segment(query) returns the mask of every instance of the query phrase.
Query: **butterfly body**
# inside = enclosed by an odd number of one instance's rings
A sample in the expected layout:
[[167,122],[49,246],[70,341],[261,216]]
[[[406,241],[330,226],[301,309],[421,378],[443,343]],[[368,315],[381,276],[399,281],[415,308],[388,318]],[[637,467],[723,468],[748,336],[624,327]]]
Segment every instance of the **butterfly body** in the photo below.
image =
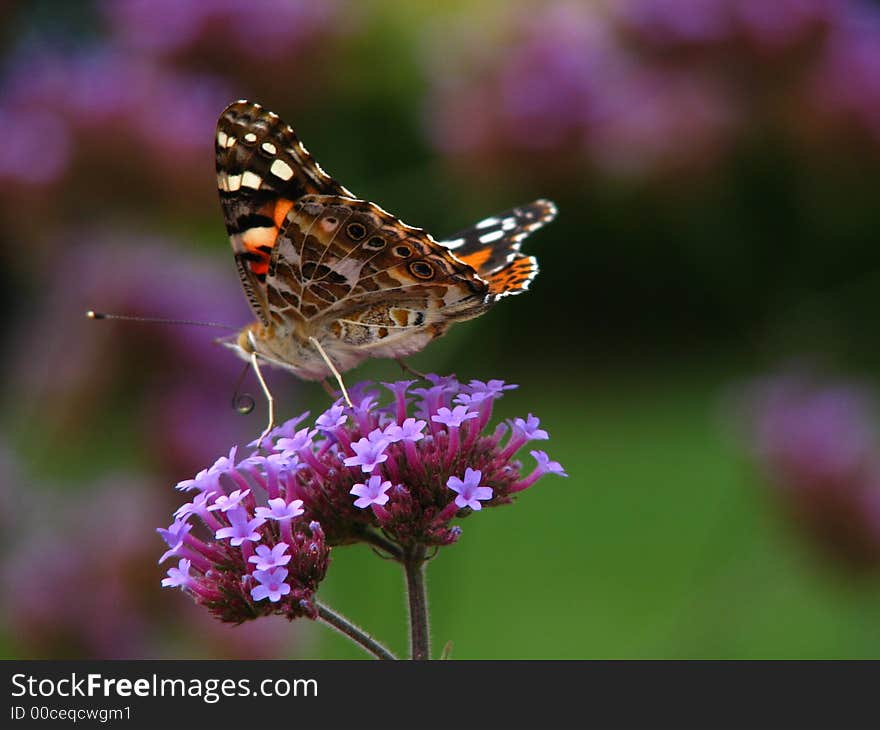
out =
[[327,175],[310,156],[287,124],[258,105],[243,101],[230,105],[219,118],[216,142],[218,185],[227,228],[245,293],[258,319],[228,344],[247,360],[252,353],[307,380],[319,380],[331,374],[325,355],[341,373],[372,357],[401,358],[419,351],[454,323],[482,315],[499,297],[524,291],[537,272],[536,260],[518,252],[521,239],[556,215],[554,205],[540,200],[485,220],[442,243],[422,230],[408,225],[369,201],[361,200]]

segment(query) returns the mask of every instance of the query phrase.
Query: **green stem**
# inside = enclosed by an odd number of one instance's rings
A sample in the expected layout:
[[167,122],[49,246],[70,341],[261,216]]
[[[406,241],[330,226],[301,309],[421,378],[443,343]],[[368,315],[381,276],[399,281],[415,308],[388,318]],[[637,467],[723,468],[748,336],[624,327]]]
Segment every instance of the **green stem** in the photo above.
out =
[[338,631],[356,643],[376,658],[386,660],[394,660],[398,658],[369,634],[340,614],[319,602],[317,606],[319,620]]
[[413,660],[426,660],[430,658],[430,639],[428,617],[427,597],[425,579],[425,546],[417,545],[407,551],[403,561],[406,577],[409,611],[410,633],[410,655]]

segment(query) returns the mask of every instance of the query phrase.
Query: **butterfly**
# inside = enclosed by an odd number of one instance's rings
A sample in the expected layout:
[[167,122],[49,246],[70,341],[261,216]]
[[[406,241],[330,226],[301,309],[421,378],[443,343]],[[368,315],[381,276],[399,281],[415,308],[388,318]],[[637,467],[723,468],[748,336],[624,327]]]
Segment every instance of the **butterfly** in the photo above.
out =
[[305,380],[321,380],[333,374],[347,396],[340,374],[373,357],[401,359],[422,349],[452,324],[479,316],[502,297],[526,291],[539,270],[536,258],[519,253],[522,239],[554,218],[557,210],[551,201],[539,200],[485,219],[443,241],[405,223],[372,202],[359,198],[324,172],[280,116],[252,102],[240,100],[225,108],[218,121],[215,143],[217,178],[222,209],[243,289],[257,319],[226,344],[257,366],[257,359],[285,368]]

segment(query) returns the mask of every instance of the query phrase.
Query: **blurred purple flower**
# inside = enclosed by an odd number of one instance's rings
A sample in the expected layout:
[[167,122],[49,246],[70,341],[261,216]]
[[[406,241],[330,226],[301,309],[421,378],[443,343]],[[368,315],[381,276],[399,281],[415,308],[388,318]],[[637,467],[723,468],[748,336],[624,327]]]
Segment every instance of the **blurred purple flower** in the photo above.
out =
[[337,33],[345,25],[342,10],[336,0],[313,2],[306,0],[214,0],[208,4],[198,0],[114,0],[103,4],[106,16],[117,38],[126,46],[141,52],[161,56],[178,55],[197,47],[222,47],[225,57],[236,56],[252,57],[261,60],[275,60],[318,40]]
[[22,406],[34,409],[22,417],[38,421],[45,427],[66,430],[65,440],[75,443],[75,434],[89,431],[82,426],[96,418],[113,399],[116,372],[127,377],[126,407],[140,408],[143,416],[136,420],[141,439],[147,438],[169,472],[188,470],[254,428],[228,404],[241,366],[214,343],[216,334],[211,330],[181,326],[87,321],[83,313],[88,309],[171,318],[193,318],[239,325],[250,317],[231,266],[223,273],[220,266],[187,253],[185,245],[168,240],[83,233],[66,239],[61,253],[42,276],[47,296],[42,309],[29,316],[25,332],[20,333],[21,355],[11,382],[31,395]]
[[834,28],[829,38],[828,51],[817,66],[808,88],[813,106],[810,111],[820,115],[833,122],[840,122],[854,126],[865,132],[872,143],[880,146],[880,9],[873,6],[861,6],[847,21]]
[[686,171],[700,172],[728,159],[750,132],[779,127],[782,134],[798,134],[817,110],[803,108],[809,101],[855,118],[877,138],[879,90],[877,8],[864,0],[625,0],[610,4],[588,4],[557,0],[545,4],[527,3],[524,12],[509,12],[497,19],[501,29],[492,39],[465,29],[444,35],[430,61],[431,88],[426,109],[427,132],[438,149],[459,161],[479,163],[482,169],[517,167],[523,155],[540,149],[543,170],[567,178],[573,169],[620,177],[648,178]]
[[0,157],[0,179],[14,179],[41,185],[60,182],[77,159],[86,161],[97,184],[103,176],[94,168],[131,171],[132,180],[176,195],[184,186],[197,193],[196,184],[203,185],[203,177],[190,171],[212,163],[213,155],[213,132],[218,112],[234,97],[224,81],[210,75],[167,70],[106,46],[66,56],[38,45],[21,49],[8,64],[8,71],[0,82],[0,115],[7,133],[6,151]]
[[751,454],[776,489],[786,508],[833,554],[855,565],[880,568],[880,456],[878,451],[876,401],[871,389],[850,383],[827,382],[799,375],[767,377],[746,389],[742,402]]
[[[145,526],[157,523],[167,508],[162,491],[153,484],[127,474],[110,475],[98,484],[84,485],[66,497],[62,485],[46,485],[20,469],[0,475],[12,477],[10,482],[0,481],[21,496],[31,495],[38,512],[21,503],[15,507],[15,541],[4,545],[0,574],[4,585],[16,587],[0,595],[0,631],[5,645],[16,655],[32,658],[279,658],[291,654],[295,637],[287,626],[268,623],[242,632],[216,623],[190,605],[158,597],[154,588],[162,573],[156,564],[155,539]],[[185,583],[186,564],[178,560],[172,579]],[[97,515],[106,529],[95,530]]]

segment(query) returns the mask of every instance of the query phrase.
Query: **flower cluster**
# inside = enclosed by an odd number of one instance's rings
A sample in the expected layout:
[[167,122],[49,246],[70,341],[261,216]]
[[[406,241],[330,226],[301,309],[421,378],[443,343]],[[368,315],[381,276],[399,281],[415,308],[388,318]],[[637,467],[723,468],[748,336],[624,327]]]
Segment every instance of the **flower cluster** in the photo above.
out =
[[[418,546],[440,546],[456,542],[461,530],[450,522],[486,507],[510,503],[515,495],[549,473],[567,476],[560,464],[538,449],[530,452],[537,464],[525,474],[515,455],[528,443],[549,438],[534,415],[490,427],[494,402],[513,386],[498,380],[462,384],[453,377],[429,376],[425,387],[415,387],[415,380],[381,384],[390,394],[389,402],[381,406],[378,387],[365,382],[351,389],[352,408],[339,399],[309,426],[301,427],[308,413],[285,423],[268,434],[251,455],[238,461],[237,448],[177,487],[196,496],[177,511],[175,523],[160,532],[170,547],[161,560],[177,557],[180,564],[170,570],[163,584],[184,588],[224,621],[241,621],[271,612],[291,617],[315,615],[314,593],[327,568],[329,546],[362,541],[383,547],[398,557]],[[197,517],[209,535],[200,539],[193,532],[193,517]]]
[[[178,559],[178,565],[169,569],[162,586],[183,588],[220,620],[237,623],[263,615],[279,614],[291,619],[303,616],[316,617],[315,591],[326,572],[329,561],[329,550],[320,524],[299,519],[303,514],[301,500],[288,502],[279,497],[269,499],[266,506],[256,506],[255,496],[235,467],[235,446],[228,457],[223,457],[192,480],[178,484],[179,489],[198,491],[195,499],[176,510],[173,524],[159,532],[169,547],[159,562],[174,557]],[[208,534],[204,540],[193,533],[192,517],[198,517]],[[223,490],[226,478],[239,487],[228,493]]]
[[751,453],[777,491],[785,508],[829,553],[851,565],[862,567],[880,566],[880,456],[873,394],[869,389],[849,383],[831,383],[800,375],[786,375],[767,378],[751,386],[744,401]]

